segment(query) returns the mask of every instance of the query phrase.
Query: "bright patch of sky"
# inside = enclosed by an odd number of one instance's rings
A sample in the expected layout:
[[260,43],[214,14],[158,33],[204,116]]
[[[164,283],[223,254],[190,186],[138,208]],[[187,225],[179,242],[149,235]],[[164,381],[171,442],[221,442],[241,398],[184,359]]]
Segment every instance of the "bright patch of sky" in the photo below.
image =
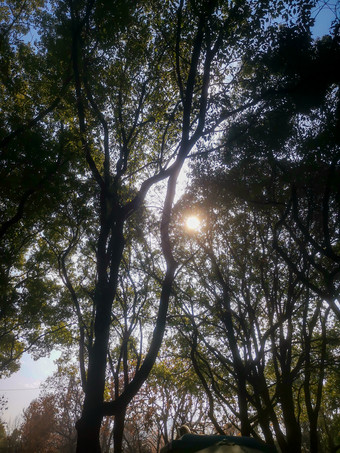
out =
[[3,414],[1,418],[3,422],[7,423],[8,428],[12,430],[19,421],[17,418],[20,417],[24,409],[28,407],[31,401],[39,396],[40,390],[40,386],[56,369],[54,362],[61,354],[54,350],[49,357],[44,358],[34,361],[29,354],[25,353],[22,358],[21,363],[21,369],[8,378],[0,380],[0,395],[4,395],[8,402],[8,409]]
[[313,10],[313,16],[315,19],[315,23],[312,29],[312,33],[315,38],[321,37],[325,35],[329,34],[331,25],[334,20],[340,20],[340,3],[337,1],[319,1],[316,6]]

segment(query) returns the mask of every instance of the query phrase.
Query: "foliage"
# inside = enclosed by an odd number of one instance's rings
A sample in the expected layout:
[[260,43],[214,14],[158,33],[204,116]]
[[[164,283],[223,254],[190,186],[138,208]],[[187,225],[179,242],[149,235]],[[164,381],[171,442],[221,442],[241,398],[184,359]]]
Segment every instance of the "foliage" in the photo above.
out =
[[192,369],[190,361],[179,358],[172,358],[159,360],[146,383],[133,401],[126,414],[126,421],[124,433],[125,449],[130,452],[139,451],[158,452],[160,448],[178,436],[178,428],[185,424],[194,432],[204,434],[213,428],[207,416],[207,409],[203,392]]
[[[177,429],[185,423],[196,433],[207,433],[213,428],[206,415],[206,409],[202,390],[189,362],[179,358],[175,360],[173,358],[160,360],[155,366],[149,379],[140,392],[134,399],[127,412],[124,430],[124,451],[132,451],[158,452],[164,444],[177,437]],[[9,451],[22,451],[73,452],[76,444],[76,436],[75,423],[80,415],[83,398],[79,373],[76,367],[70,364],[66,367],[63,363],[67,360],[65,356],[58,359],[58,370],[44,382],[41,393],[37,399],[31,402],[30,406],[24,411],[22,424],[9,435],[4,431],[3,442]],[[112,451],[111,441],[114,425],[108,417],[104,421],[101,431],[101,447],[104,452]],[[105,390],[109,393],[114,394],[114,382]]]
[[[332,356],[324,335],[338,310],[335,299],[338,295],[338,152],[339,72],[328,62],[339,57],[337,33],[313,43],[310,32],[313,1],[247,2],[193,1],[105,1],[79,0],[21,3],[9,0],[1,4],[0,45],[0,88],[1,96],[0,135],[1,169],[0,372],[5,376],[18,369],[21,354],[27,350],[39,357],[54,347],[78,347],[80,384],[84,393],[81,414],[73,401],[69,420],[53,394],[44,396],[28,409],[23,435],[29,442],[31,429],[42,429],[35,442],[47,435],[52,449],[62,441],[52,430],[52,424],[69,425],[77,419],[77,451],[100,451],[101,426],[111,430],[107,416],[114,416],[113,438],[116,453],[122,450],[125,419],[130,426],[136,422],[129,411],[156,363],[168,321],[180,321],[178,348],[189,344],[190,354],[180,354],[185,363],[190,359],[208,397],[209,416],[217,432],[225,429],[226,418],[243,433],[261,436],[259,425],[267,441],[273,442],[273,432],[291,445],[280,427],[292,420],[299,440],[299,416],[291,406],[301,386],[309,424],[321,408],[316,383]],[[189,157],[193,163],[192,174],[201,178],[193,189],[203,200],[212,186],[205,181],[224,185],[217,204],[207,208],[207,235],[191,245],[179,230],[173,208],[178,175]],[[208,379],[216,386],[230,386],[234,393],[216,404]],[[183,381],[171,381],[180,363],[165,366],[168,388],[182,389]],[[274,207],[271,211],[251,210],[230,195]],[[165,412],[168,396],[164,385],[159,396]],[[192,389],[192,401],[198,402],[201,390]],[[161,416],[152,401],[149,406],[158,420]],[[175,299],[176,311],[169,316],[169,304]],[[188,411],[188,400],[183,400],[180,412]],[[168,439],[167,423],[163,421],[164,439]],[[187,197],[185,203],[196,204],[196,197]],[[39,412],[46,414],[40,425]],[[174,291],[175,277],[181,278]]]
[[201,149],[199,165],[192,165],[195,178],[189,193],[178,205],[177,224],[183,226],[185,215],[194,214],[202,219],[199,231],[184,234],[178,229],[178,258],[183,264],[183,274],[177,291],[179,328],[183,346],[187,350],[210,403],[212,420],[219,431],[224,432],[215,415],[215,404],[222,404],[230,418],[244,435],[263,436],[268,443],[274,443],[273,432],[282,451],[319,451],[320,436],[331,437],[329,452],[336,444],[337,414],[328,419],[333,428],[326,428],[322,420],[322,406],[327,397],[323,391],[325,382],[333,382],[333,365],[338,362],[338,342],[333,343],[333,328],[338,328],[338,286],[339,198],[337,181],[339,168],[338,137],[339,74],[326,64],[323,76],[310,79],[311,70],[320,68],[323,56],[339,50],[337,38],[327,37],[313,44],[306,32],[284,28],[278,31],[278,41],[271,40],[274,30],[268,28],[270,39],[245,57],[243,71],[247,76],[240,96],[263,95],[263,101],[250,109],[224,131],[224,136],[217,147],[208,146]]

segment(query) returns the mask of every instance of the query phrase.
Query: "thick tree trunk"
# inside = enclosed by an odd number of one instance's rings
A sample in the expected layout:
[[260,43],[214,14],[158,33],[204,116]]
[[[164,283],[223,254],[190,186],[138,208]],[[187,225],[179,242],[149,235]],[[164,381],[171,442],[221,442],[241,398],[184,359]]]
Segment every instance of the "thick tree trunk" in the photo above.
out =
[[314,417],[310,418],[310,453],[318,453],[319,451],[319,441],[317,428],[318,414],[315,414]]
[[[101,451],[100,447],[99,438],[100,428],[103,416],[103,402],[105,383],[105,377],[107,353],[111,312],[111,303],[103,293],[103,298],[97,310],[96,324],[95,328],[96,334],[94,345],[89,355],[89,361],[85,397],[82,416],[77,425],[78,436],[77,449],[77,453],[91,452],[96,453]],[[102,292],[98,291],[99,295]]]
[[237,370],[238,382],[238,401],[240,417],[241,427],[241,434],[244,436],[251,436],[251,427],[248,414],[247,399],[246,381],[243,376],[243,370]]
[[279,398],[283,412],[284,422],[286,429],[287,453],[301,453],[301,428],[296,418],[294,408],[294,400],[292,390],[292,383],[288,380],[279,384]]
[[101,451],[99,439],[100,428],[104,413],[103,408],[107,357],[111,319],[112,304],[115,296],[117,286],[119,267],[124,247],[124,240],[122,232],[123,226],[120,222],[113,234],[112,248],[113,254],[111,261],[110,278],[106,275],[107,257],[103,247],[101,250],[99,239],[99,244],[97,256],[98,281],[95,295],[96,313],[94,331],[95,332],[94,343],[90,351],[84,404],[81,418],[77,424],[78,437],[77,444],[77,453],[91,452],[96,453]]
[[123,438],[125,419],[126,411],[124,408],[119,414],[115,416],[114,425],[113,435],[114,447],[114,453],[121,453],[123,450]]
[[96,418],[92,416],[92,419],[88,417],[87,419],[83,418],[78,421],[76,425],[78,435],[77,440],[77,446],[76,453],[101,453],[100,440],[100,430],[102,419],[102,417]]

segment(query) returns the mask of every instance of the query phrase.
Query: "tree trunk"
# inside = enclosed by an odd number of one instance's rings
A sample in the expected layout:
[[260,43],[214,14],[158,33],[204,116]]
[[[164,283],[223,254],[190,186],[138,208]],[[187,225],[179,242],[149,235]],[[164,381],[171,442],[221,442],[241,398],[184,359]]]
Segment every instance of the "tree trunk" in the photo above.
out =
[[123,450],[123,437],[125,420],[126,410],[127,409],[123,409],[119,414],[115,416],[114,423],[113,435],[114,445],[114,453],[121,453]]
[[319,442],[317,428],[318,417],[318,413],[317,413],[309,420],[310,424],[310,453],[318,453],[319,449]]
[[264,410],[261,406],[261,402],[259,400],[259,403],[256,407],[255,405],[258,415],[259,424],[264,435],[265,441],[268,445],[274,445],[274,441],[272,432],[270,428],[270,420],[268,412],[269,411],[265,408]]
[[82,418],[77,422],[76,426],[78,435],[77,440],[77,444],[76,453],[101,453],[100,440],[100,430],[102,419],[102,417],[89,417],[86,419]]
[[111,261],[111,271],[110,280],[108,281],[105,264],[106,260],[106,254],[98,252],[97,257],[98,279],[95,296],[96,312],[94,329],[95,333],[94,343],[89,353],[89,361],[84,404],[81,418],[77,424],[78,437],[77,444],[77,453],[91,452],[96,453],[101,451],[99,437],[101,423],[104,415],[103,410],[105,379],[111,319],[111,312],[113,300],[115,296],[117,286],[119,266],[124,248],[124,239],[122,234],[123,224],[120,224],[114,233],[114,241],[112,241],[114,254]]
[[77,453],[91,452],[96,453],[101,451],[99,439],[100,429],[103,416],[103,404],[107,351],[109,335],[111,304],[107,300],[98,305],[95,330],[96,335],[94,344],[89,356],[88,372],[84,404],[81,418],[77,425],[78,436],[77,447]]
[[[241,434],[244,436],[251,436],[251,427],[248,414],[247,397],[246,382],[243,375],[243,370],[237,370],[238,382],[237,386],[238,388],[238,396],[239,414],[241,425]],[[235,368],[237,366],[234,364]]]
[[248,395],[246,386],[245,367],[240,356],[234,330],[233,320],[232,317],[229,299],[229,295],[224,287],[225,294],[224,302],[227,304],[222,313],[222,318],[227,330],[227,336],[233,359],[233,365],[237,382],[237,391],[239,411],[239,416],[241,424],[241,434],[244,436],[251,436],[251,426],[248,413]]
[[283,382],[279,384],[279,399],[282,408],[284,420],[284,424],[286,428],[287,453],[301,453],[301,429],[299,423],[296,418],[294,408],[294,400],[292,390],[292,384],[289,379],[287,382]]

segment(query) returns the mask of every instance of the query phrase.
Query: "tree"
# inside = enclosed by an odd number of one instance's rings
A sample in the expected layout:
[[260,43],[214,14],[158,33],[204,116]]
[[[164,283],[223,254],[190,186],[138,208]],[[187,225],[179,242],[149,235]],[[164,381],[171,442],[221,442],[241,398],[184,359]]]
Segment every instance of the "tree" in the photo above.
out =
[[41,398],[34,400],[24,412],[24,422],[21,431],[22,450],[29,452],[57,452],[57,442],[54,430],[56,409],[54,405],[54,400],[52,396],[45,398]]
[[157,361],[147,381],[133,400],[127,411],[124,438],[125,449],[130,452],[144,451],[153,452],[159,452],[160,448],[167,444],[178,436],[178,429],[185,424],[194,432],[203,434],[209,432],[213,427],[207,415],[207,409],[203,391],[200,387],[190,362],[184,358],[171,356],[170,358],[163,358]]
[[[339,197],[338,188],[339,154],[339,93],[340,73],[329,64],[333,58],[339,58],[339,42],[336,30],[334,36],[327,36],[313,43],[307,33],[299,34],[297,30],[283,29],[277,47],[270,48],[270,53],[264,52],[262,57],[245,62],[246,70],[250,72],[256,68],[256,76],[249,78],[248,89],[258,90],[258,80],[262,78],[261,89],[268,91],[269,101],[266,107],[245,115],[240,123],[233,125],[226,135],[228,159],[233,155],[239,157],[231,163],[232,169],[228,176],[231,186],[239,187],[242,180],[243,188],[237,193],[252,203],[273,205],[281,214],[276,224],[274,242],[276,249],[301,281],[320,297],[327,301],[339,319],[338,294],[338,280],[339,266],[337,222]],[[295,252],[291,254],[285,248],[287,242],[295,243]],[[263,169],[261,178],[256,177],[260,165]],[[254,178],[248,171],[252,167]]]
[[[262,212],[236,200],[229,194],[228,201],[225,193],[219,193],[224,199],[223,205],[213,187],[211,197],[192,206],[191,211],[200,213],[202,224],[201,231],[187,233],[183,238],[185,249],[177,252],[176,256],[183,256],[186,269],[182,278],[178,278],[178,316],[175,323],[183,338],[183,349],[191,359],[196,372],[206,393],[210,406],[209,415],[217,430],[223,435],[225,422],[219,422],[221,410],[216,409],[222,405],[229,419],[243,434],[263,438],[271,445],[276,438],[282,451],[301,451],[303,441],[309,451],[318,451],[317,433],[320,428],[320,417],[323,385],[327,375],[337,361],[337,353],[333,357],[334,337],[331,327],[335,321],[328,307],[306,289],[273,249],[272,242],[275,217],[271,217],[269,208]],[[200,192],[196,184],[194,194],[200,201]],[[202,188],[207,198],[207,181]]]
[[[265,46],[245,57],[243,70],[248,74],[242,95],[262,92],[264,102],[250,109],[227,130],[218,148],[201,149],[202,164],[194,168],[196,180],[192,188],[192,196],[184,199],[181,206],[182,214],[197,211],[203,222],[202,231],[197,233],[197,242],[183,257],[191,279],[184,278],[178,297],[182,312],[182,334],[190,346],[193,364],[209,399],[212,416],[216,402],[221,400],[240,421],[241,433],[259,436],[259,427],[268,443],[273,443],[273,431],[282,451],[300,451],[306,439],[305,426],[308,419],[307,449],[318,452],[322,391],[325,377],[337,359],[332,356],[334,319],[329,309],[338,317],[337,299],[338,295],[338,186],[335,182],[338,169],[338,92],[339,74],[326,64],[321,67],[326,70],[311,81],[310,74],[330,56],[339,53],[337,37],[327,37],[313,45],[307,32],[282,28],[277,41],[270,40],[269,50]],[[211,165],[206,157],[223,149],[222,160]],[[216,417],[213,421],[219,431],[223,432]],[[220,339],[226,338],[227,350]],[[330,304],[327,309],[320,299]],[[225,394],[225,387],[229,392],[228,399]]]
[[[4,222],[10,263],[6,268],[11,279],[21,265],[19,257],[24,257],[25,272],[30,263],[42,270],[44,287],[52,286],[51,294],[43,297],[54,302],[48,308],[63,308],[62,319],[69,320],[71,325],[60,325],[64,334],[79,342],[80,370],[85,397],[81,417],[77,424],[78,438],[77,451],[100,451],[100,428],[104,416],[115,416],[115,451],[121,451],[125,414],[128,406],[147,378],[154,364],[162,342],[177,264],[172,253],[173,242],[169,232],[177,179],[186,159],[204,146],[204,139],[214,144],[220,136],[220,127],[230,119],[264,103],[270,93],[254,93],[245,89],[248,75],[239,62],[256,47],[260,49],[272,40],[267,22],[272,18],[296,17],[298,26],[306,26],[311,5],[307,2],[220,2],[216,1],[142,2],[102,2],[69,0],[56,2],[40,10],[35,7],[32,24],[41,35],[34,48],[20,43],[13,47],[7,46],[8,60],[18,64],[24,60],[17,97],[12,95],[10,84],[3,84],[11,101],[1,124],[3,158],[7,168],[16,168],[23,185],[21,189],[10,171],[11,190]],[[144,281],[148,285],[150,279],[134,275],[129,266],[139,235],[130,233],[149,200],[155,200],[157,192],[161,195],[161,214],[156,216],[159,237],[149,241],[152,253],[160,246],[163,257],[153,275],[153,301],[144,299],[136,282]],[[150,335],[131,374],[125,369],[125,381],[112,401],[104,401],[106,374],[121,370],[110,365],[110,354],[114,351],[121,364],[130,365],[129,354],[136,356],[135,338],[126,321],[132,307],[147,306],[153,323]],[[35,148],[26,145],[32,134],[36,137],[40,156],[32,164],[35,178],[27,186],[23,184],[27,160]],[[31,230],[33,224],[34,235],[24,248],[12,235]],[[6,281],[8,292],[13,293],[16,283]],[[58,324],[50,314],[45,320],[52,326]],[[40,164],[47,160],[47,170],[40,170]],[[37,298],[44,293],[39,286]],[[53,290],[59,295],[53,300]],[[122,314],[122,324],[116,322]]]
[[53,429],[58,438],[58,450],[65,452],[74,452],[76,444],[76,435],[75,424],[80,415],[83,401],[83,397],[79,378],[76,367],[71,365],[65,366],[61,365],[61,361],[59,358],[59,362],[58,370],[49,378],[44,383],[45,388],[42,393],[44,400],[52,397],[55,410],[54,425]]
[[[42,256],[37,256],[37,244],[41,237],[43,219],[55,216],[57,204],[68,198],[71,189],[68,183],[76,182],[70,172],[70,164],[75,155],[64,148],[65,139],[61,122],[57,123],[51,113],[61,100],[60,94],[64,92],[69,80],[59,89],[58,82],[52,89],[49,72],[42,69],[48,66],[46,60],[26,38],[35,26],[34,19],[43,5],[39,2],[20,3],[7,0],[1,4],[0,47],[1,70],[0,75],[1,102],[0,133],[1,170],[0,259],[1,263],[0,274],[1,295],[0,302],[0,337],[1,349],[0,372],[3,376],[18,370],[20,357],[25,350],[32,352],[37,356],[46,354],[59,338],[63,344],[62,333],[65,329],[65,320],[67,316],[58,298],[60,287],[52,278],[49,267]],[[37,260],[31,259],[35,252]],[[78,177],[82,173],[79,167]]]
[[[7,436],[7,448],[10,449],[18,448],[18,451],[36,452],[40,451],[53,452],[74,452],[76,447],[77,437],[75,425],[80,415],[83,402],[83,396],[79,374],[76,367],[69,362],[66,367],[64,363],[69,361],[69,357],[65,355],[58,359],[58,368],[56,372],[46,380],[42,386],[42,390],[38,398],[32,401],[28,408],[24,412],[24,419],[21,425],[9,436]],[[109,448],[106,450],[107,439],[105,430],[103,426],[100,438],[103,451],[111,451]]]
[[[6,441],[6,433],[5,426],[0,417],[0,447],[4,447],[4,445]],[[2,416],[3,411],[7,409],[7,401],[4,396],[3,394],[0,398],[0,415]]]

